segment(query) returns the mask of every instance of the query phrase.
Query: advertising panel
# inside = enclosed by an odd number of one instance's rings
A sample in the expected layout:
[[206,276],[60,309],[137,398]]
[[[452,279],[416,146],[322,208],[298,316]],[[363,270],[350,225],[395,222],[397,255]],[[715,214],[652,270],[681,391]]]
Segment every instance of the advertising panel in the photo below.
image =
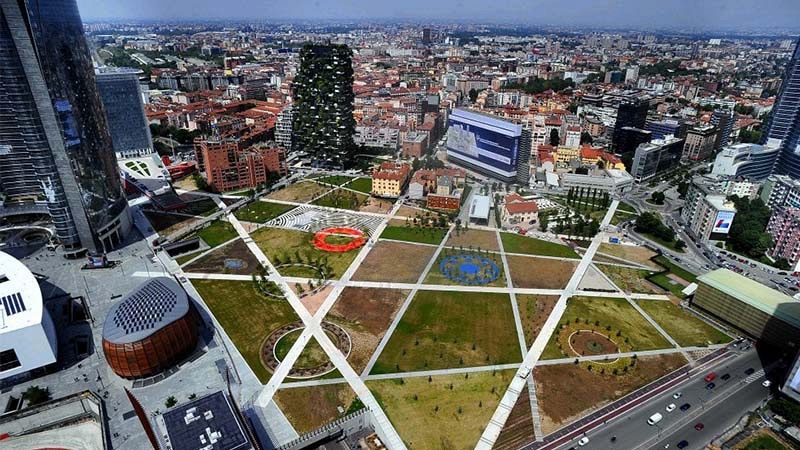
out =
[[728,234],[736,212],[726,211],[719,211],[716,218],[711,233],[714,234]]
[[452,152],[457,156],[467,160],[493,172],[508,176],[515,174],[519,149],[519,136],[509,136],[471,123],[467,123],[456,118],[451,118],[447,134],[447,145],[448,153]]

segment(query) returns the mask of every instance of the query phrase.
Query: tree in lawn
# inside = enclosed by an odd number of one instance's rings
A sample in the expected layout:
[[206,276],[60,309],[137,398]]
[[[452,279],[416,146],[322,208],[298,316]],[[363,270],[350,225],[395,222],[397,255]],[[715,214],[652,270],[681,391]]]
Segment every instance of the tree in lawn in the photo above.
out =
[[572,204],[574,196],[574,187],[570,187],[570,188],[567,195],[567,204],[570,205]]
[[654,191],[651,195],[650,199],[652,203],[659,205],[663,205],[665,201],[665,195],[663,192],[659,191]]
[[558,146],[560,142],[559,131],[555,128],[551,130],[549,138],[549,144],[554,147]]

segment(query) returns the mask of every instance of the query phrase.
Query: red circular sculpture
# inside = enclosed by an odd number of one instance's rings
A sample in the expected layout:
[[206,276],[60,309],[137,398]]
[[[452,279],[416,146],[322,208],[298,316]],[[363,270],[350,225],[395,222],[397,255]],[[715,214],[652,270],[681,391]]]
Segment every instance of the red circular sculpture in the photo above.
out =
[[[365,244],[366,240],[365,234],[360,230],[347,227],[331,227],[319,231],[315,233],[313,244],[316,248],[324,251],[338,253],[347,252],[359,248]],[[352,238],[349,242],[338,244],[332,244],[326,241],[331,236],[343,236]]]

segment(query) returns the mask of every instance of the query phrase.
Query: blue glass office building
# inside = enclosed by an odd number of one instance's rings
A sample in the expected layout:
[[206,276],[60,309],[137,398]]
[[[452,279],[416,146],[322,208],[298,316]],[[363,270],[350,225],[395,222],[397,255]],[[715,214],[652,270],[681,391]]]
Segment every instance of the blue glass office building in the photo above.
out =
[[[0,143],[8,143],[0,148],[0,159],[32,162],[0,170],[0,192],[20,198],[44,199],[53,221],[57,236],[66,248],[102,252],[116,246],[131,227],[126,201],[122,192],[110,135],[96,84],[89,50],[75,0],[0,0],[0,120]],[[31,196],[20,196],[26,189]]]
[[798,147],[800,135],[800,46],[796,46],[791,59],[788,64],[782,85],[768,122],[762,143],[772,139],[781,140],[781,152],[779,160],[775,167],[774,172],[781,174],[786,174],[794,178],[800,178],[800,147]]
[[495,179],[510,183],[528,184],[531,144],[530,133],[521,126],[497,117],[462,109],[455,109],[450,115],[447,136],[447,149],[448,161]]

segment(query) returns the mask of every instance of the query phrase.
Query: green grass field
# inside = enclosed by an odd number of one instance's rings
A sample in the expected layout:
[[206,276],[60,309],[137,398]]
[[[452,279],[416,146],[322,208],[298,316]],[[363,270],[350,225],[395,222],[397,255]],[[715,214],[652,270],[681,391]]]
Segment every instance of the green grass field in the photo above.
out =
[[399,226],[387,226],[379,238],[411,242],[416,242],[437,245],[441,242],[447,232],[446,228],[423,228]]
[[469,374],[466,379],[464,375],[432,376],[430,380],[426,377],[417,377],[400,380],[367,381],[367,385],[408,447],[417,450],[465,450],[474,448],[512,378],[515,372],[513,370]]
[[[343,253],[335,253],[318,250],[312,244],[313,234],[299,231],[275,228],[262,228],[250,235],[258,246],[273,263],[278,260],[285,262],[290,256],[296,263],[298,253],[304,261],[323,259],[332,267],[332,277],[339,277],[349,266],[358,253],[358,249]],[[283,274],[296,273],[292,267],[279,270]]]
[[653,272],[642,269],[634,269],[625,267],[602,264],[596,264],[596,267],[608,277],[614,284],[625,292],[638,293],[661,293],[661,291],[654,289],[650,283],[645,278]]
[[668,301],[638,300],[638,305],[670,335],[680,346],[699,346],[731,342],[731,338],[724,333],[676,305]]
[[258,223],[265,223],[295,208],[295,206],[263,201],[255,201],[242,208],[235,212],[235,215],[239,220]]
[[238,234],[230,223],[219,220],[215,220],[206,227],[195,234],[211,247],[215,247],[238,236]]
[[[293,366],[295,368],[313,368],[329,362],[329,358],[315,338],[311,337]],[[303,331],[301,328],[293,331],[286,335],[277,342],[275,346],[275,354],[278,359],[282,361],[286,356]]]
[[335,175],[331,176],[327,176],[314,179],[320,182],[339,186],[343,185],[347,183],[353,179],[353,177],[340,175]]
[[661,265],[674,274],[683,279],[691,283],[696,281],[697,275],[694,274],[670,261],[669,259],[662,255],[653,258],[653,261]]
[[518,362],[521,358],[510,301],[507,294],[494,294],[438,291],[420,291],[416,295],[373,368],[372,373],[386,373],[488,365]]
[[284,301],[268,300],[256,293],[252,281],[193,280],[192,283],[214,315],[260,381],[263,383],[267,381],[270,375],[268,370],[261,364],[260,351],[264,339],[274,330],[286,324],[299,320],[290,305]]
[[510,233],[500,233],[503,246],[506,253],[530,254],[532,255],[549,256],[569,258],[580,258],[570,247],[564,245]]
[[[621,338],[628,338],[628,344],[634,351],[659,349],[671,347],[667,340],[654,329],[639,312],[624,299],[611,298],[573,297],[568,300],[568,304],[560,323],[573,322],[578,318],[582,322],[588,319],[591,324],[599,323],[600,328],[612,327],[608,332],[611,336],[616,335],[617,331],[621,332]],[[556,333],[554,334],[548,344],[542,356],[543,359],[554,359],[575,356],[564,353],[558,349]]]
[[366,194],[370,193],[372,189],[372,182],[371,178],[365,178],[361,177],[363,178],[358,178],[349,183],[346,187]]
[[335,190],[312,202],[315,205],[341,209],[358,210],[368,200],[368,196],[346,190],[338,189],[340,190]]
[[767,435],[763,435],[765,436],[760,436],[751,441],[745,446],[741,450],[790,450],[788,448],[771,436]]

